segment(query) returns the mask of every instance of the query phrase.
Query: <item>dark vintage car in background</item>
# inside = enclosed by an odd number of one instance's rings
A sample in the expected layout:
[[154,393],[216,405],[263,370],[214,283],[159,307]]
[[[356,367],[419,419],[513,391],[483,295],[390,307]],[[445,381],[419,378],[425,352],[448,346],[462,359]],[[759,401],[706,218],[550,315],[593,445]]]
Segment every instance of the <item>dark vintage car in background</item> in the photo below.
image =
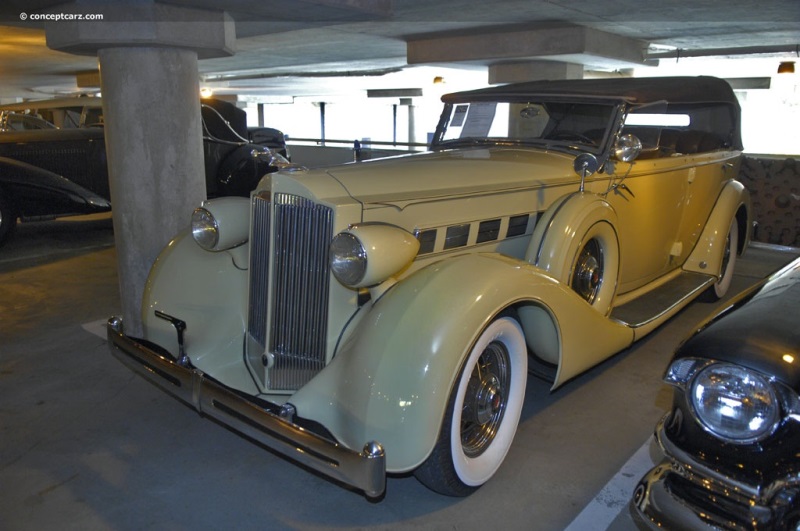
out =
[[658,423],[655,436],[666,458],[644,476],[634,492],[634,513],[642,526],[657,529],[706,529],[719,527],[725,529],[800,530],[800,325],[800,258],[736,299],[722,311],[704,324],[680,346],[667,369],[664,380],[674,387],[672,410]]
[[[97,213],[110,210],[111,206],[101,103],[98,98],[78,98],[68,102],[58,102],[62,107],[42,104],[42,110],[29,103],[34,112],[22,113],[19,108],[22,104],[0,108],[0,120],[9,127],[0,134],[0,246],[11,236],[18,220],[33,221],[63,216]],[[247,129],[245,112],[229,102],[207,98],[202,105],[203,141],[207,194],[210,198],[222,196],[248,196],[263,175],[276,170],[275,162],[287,155],[284,136],[280,131],[268,128]],[[13,127],[24,122],[49,121],[45,117],[58,122],[51,127],[38,129]]]

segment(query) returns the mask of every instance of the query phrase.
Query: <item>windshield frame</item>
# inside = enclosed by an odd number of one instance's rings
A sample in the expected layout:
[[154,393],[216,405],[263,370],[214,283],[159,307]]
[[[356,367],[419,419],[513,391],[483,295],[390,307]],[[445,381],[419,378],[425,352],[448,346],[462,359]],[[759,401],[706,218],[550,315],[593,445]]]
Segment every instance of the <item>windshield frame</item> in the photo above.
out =
[[[572,154],[588,152],[605,159],[613,139],[617,136],[628,102],[621,98],[582,96],[577,97],[573,95],[563,96],[548,94],[521,94],[505,95],[472,93],[459,97],[450,96],[444,102],[444,107],[431,142],[431,149],[435,151],[450,149],[474,147],[530,147]],[[524,104],[537,104],[542,102],[608,105],[611,109],[602,137],[595,145],[572,141],[543,138],[534,138],[522,139],[490,137],[469,137],[444,140],[451,117],[454,106],[468,104],[493,103]]]

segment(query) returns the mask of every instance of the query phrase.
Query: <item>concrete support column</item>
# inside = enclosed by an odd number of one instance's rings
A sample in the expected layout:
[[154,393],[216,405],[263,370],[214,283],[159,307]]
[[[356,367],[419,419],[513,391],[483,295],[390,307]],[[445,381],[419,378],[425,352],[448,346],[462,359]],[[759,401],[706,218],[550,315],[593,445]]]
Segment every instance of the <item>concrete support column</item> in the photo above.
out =
[[80,55],[95,55],[99,57],[113,218],[118,259],[121,300],[126,332],[132,335],[142,335],[141,302],[147,275],[159,252],[178,231],[188,226],[191,212],[206,196],[199,91],[198,58],[232,56],[235,39],[233,20],[224,12],[189,8],[147,0],[124,2],[108,0],[77,0],[57,7],[57,11],[72,13],[103,13],[102,21],[62,21],[45,25],[47,41],[50,48]]
[[191,212],[206,196],[198,82],[197,54],[191,50],[171,48],[107,48],[98,51],[100,64],[113,219],[117,246],[120,287],[126,331],[131,334],[141,333],[140,315],[142,295],[149,270],[161,250],[177,232],[187,227]]

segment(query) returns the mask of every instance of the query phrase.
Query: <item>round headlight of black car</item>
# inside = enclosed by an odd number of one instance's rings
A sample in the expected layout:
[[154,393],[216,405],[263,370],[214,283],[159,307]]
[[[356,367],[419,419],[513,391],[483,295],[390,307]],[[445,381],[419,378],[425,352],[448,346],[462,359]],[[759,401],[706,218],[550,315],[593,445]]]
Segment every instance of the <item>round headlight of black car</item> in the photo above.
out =
[[330,246],[330,263],[332,271],[336,278],[343,284],[347,286],[357,286],[364,278],[367,268],[367,258],[366,251],[360,240],[355,236],[348,232],[341,232],[334,237]]
[[203,207],[199,207],[194,210],[191,220],[191,226],[193,238],[200,247],[207,250],[213,250],[219,241],[219,226],[213,214]]
[[759,440],[771,433],[780,417],[780,407],[778,399],[773,388],[766,378],[755,372],[740,366],[716,362],[699,371],[693,379],[689,390],[691,403],[697,417],[705,428],[721,439],[736,444],[744,444]]

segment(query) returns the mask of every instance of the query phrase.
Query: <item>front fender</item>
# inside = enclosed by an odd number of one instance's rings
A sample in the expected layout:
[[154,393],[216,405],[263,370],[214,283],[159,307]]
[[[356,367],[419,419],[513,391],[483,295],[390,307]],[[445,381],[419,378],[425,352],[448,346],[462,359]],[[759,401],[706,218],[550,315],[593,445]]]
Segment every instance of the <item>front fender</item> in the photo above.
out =
[[219,165],[215,176],[216,184],[219,188],[219,195],[249,197],[250,192],[256,188],[260,180],[265,174],[273,172],[277,169],[269,164],[264,157],[259,157],[253,153],[258,152],[263,152],[264,148],[250,144],[245,144],[228,153]]
[[227,386],[256,394],[257,390],[242,361],[242,342],[246,327],[247,279],[247,243],[228,251],[213,252],[204,250],[195,243],[189,231],[184,231],[168,244],[153,264],[145,286],[142,304],[142,320],[145,333],[144,338],[165,348],[177,359],[178,353],[177,333],[170,323],[155,316],[155,309],[185,321],[187,325],[184,338],[186,350],[194,366]]
[[0,157],[0,187],[8,191],[13,198],[23,217],[74,211],[88,213],[109,211],[111,207],[110,201],[56,173],[28,163],[6,157]]
[[[388,470],[394,472],[410,471],[420,465],[430,453],[436,441],[449,395],[467,354],[485,326],[507,307],[530,304],[547,308],[543,315],[555,318],[562,357],[587,355],[591,365],[630,344],[633,333],[625,327],[604,318],[570,290],[528,263],[497,255],[474,254],[444,260],[420,270],[391,289],[368,310],[328,367],[290,398],[300,416],[314,419],[326,426],[337,439],[351,448],[361,448],[366,440],[376,440],[385,446]],[[573,374],[587,363],[569,364],[568,372]]]

